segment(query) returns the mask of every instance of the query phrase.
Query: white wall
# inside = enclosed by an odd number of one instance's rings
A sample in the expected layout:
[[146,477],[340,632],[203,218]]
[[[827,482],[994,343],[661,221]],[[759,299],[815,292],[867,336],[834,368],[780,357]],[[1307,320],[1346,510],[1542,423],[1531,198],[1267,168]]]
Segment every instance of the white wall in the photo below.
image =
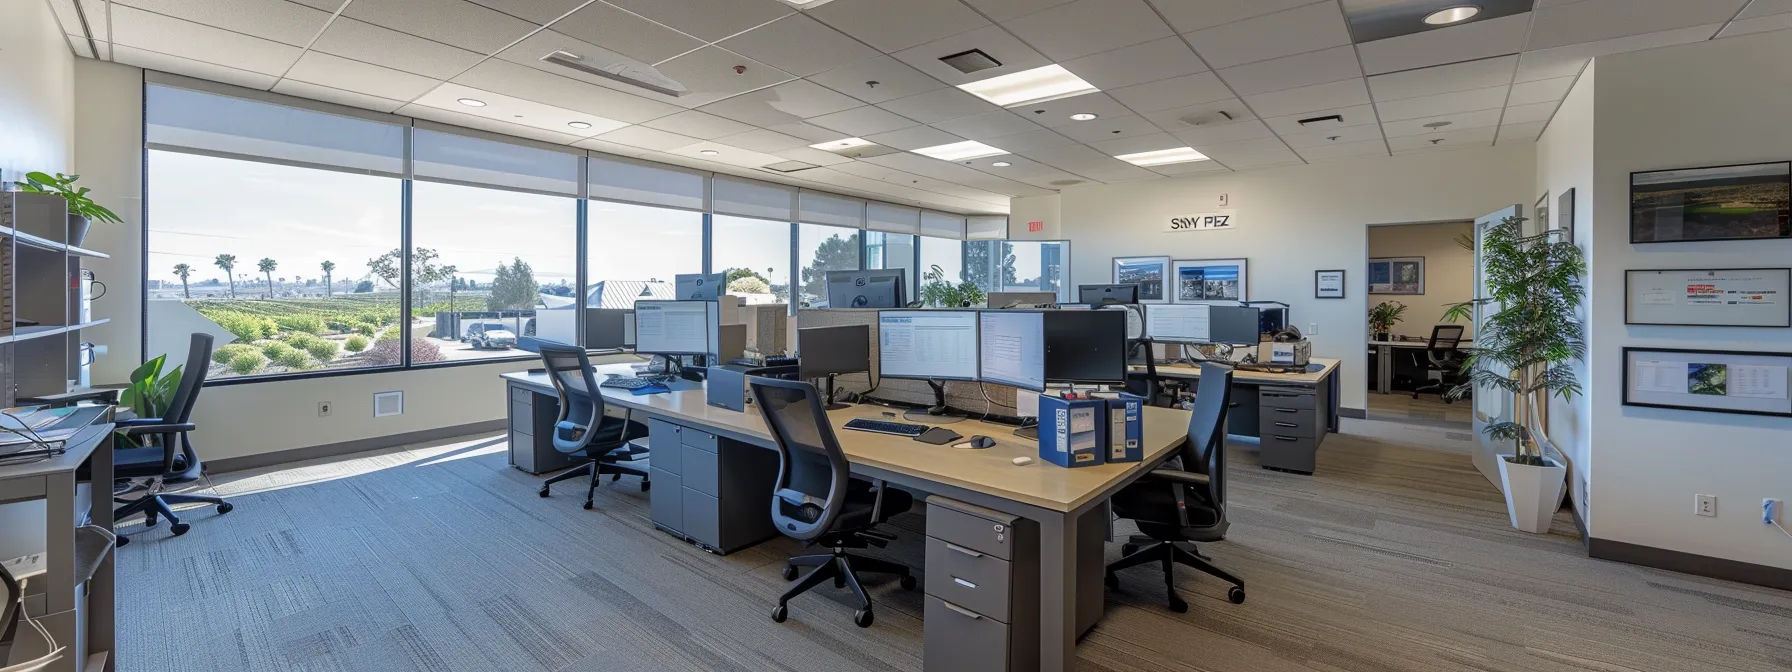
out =
[[80,57],[74,64],[76,85],[74,120],[78,132],[74,150],[74,166],[98,202],[117,213],[124,222],[116,224],[94,222],[85,246],[112,254],[111,258],[89,260],[85,264],[106,287],[106,293],[95,301],[95,313],[112,321],[82,333],[87,340],[107,347],[107,354],[95,357],[93,380],[102,383],[124,382],[141,360],[143,261],[141,253],[142,227],[143,162],[139,152],[126,156],[120,149],[142,147],[142,70],[135,67]]
[[[1598,267],[1590,241],[1594,233],[1594,198],[1595,117],[1594,96],[1595,66],[1590,64],[1578,79],[1537,144],[1537,194],[1548,193],[1551,199],[1552,220],[1560,221],[1559,196],[1572,187],[1576,192],[1573,221],[1576,241],[1588,255],[1589,270]],[[1585,521],[1590,514],[1589,493],[1592,465],[1588,452],[1592,443],[1590,397],[1585,393],[1568,402],[1554,395],[1549,400],[1548,435],[1570,464],[1570,485],[1574,504]],[[1591,358],[1573,365],[1583,386],[1590,380],[1591,371],[1610,362]],[[1589,308],[1582,308],[1583,324],[1591,325],[1586,319]]]
[[[1592,534],[1602,538],[1792,570],[1792,540],[1759,520],[1763,497],[1792,500],[1792,419],[1719,414],[1620,406],[1621,347],[1642,346],[1792,352],[1792,329],[1625,326],[1622,319],[1624,269],[1783,266],[1792,262],[1792,240],[1707,242],[1631,245],[1627,233],[1629,172],[1792,159],[1792,135],[1785,130],[1792,111],[1792,42],[1782,32],[1756,34],[1600,58],[1595,97],[1594,267],[1592,285],[1592,400],[1593,444]],[[1695,492],[1718,496],[1718,517],[1704,518],[1693,514]]]
[[[1061,237],[1072,241],[1072,283],[1110,282],[1113,256],[1168,255],[1176,259],[1249,258],[1249,299],[1290,302],[1294,322],[1312,336],[1315,356],[1343,358],[1342,407],[1363,409],[1366,402],[1366,292],[1367,226],[1381,224],[1470,220],[1501,208],[1534,200],[1534,153],[1531,144],[1335,162],[1207,176],[1068,188],[1061,193]],[[1228,194],[1239,223],[1233,232],[1167,232],[1170,217],[1212,211],[1221,193]],[[1315,270],[1347,269],[1347,299],[1314,300]],[[1014,212],[1026,212],[1028,199],[1015,199]]]
[[[1443,316],[1451,305],[1467,302],[1473,298],[1474,253],[1455,242],[1459,236],[1472,236],[1473,221],[1390,226],[1372,226],[1368,228],[1370,258],[1397,257],[1423,257],[1425,261],[1425,295],[1367,295],[1365,306],[1372,306],[1384,301],[1396,301],[1408,306],[1403,321],[1394,325],[1393,334],[1428,338],[1434,325],[1444,323]],[[1464,320],[1455,323],[1465,328],[1472,338],[1473,324]]]

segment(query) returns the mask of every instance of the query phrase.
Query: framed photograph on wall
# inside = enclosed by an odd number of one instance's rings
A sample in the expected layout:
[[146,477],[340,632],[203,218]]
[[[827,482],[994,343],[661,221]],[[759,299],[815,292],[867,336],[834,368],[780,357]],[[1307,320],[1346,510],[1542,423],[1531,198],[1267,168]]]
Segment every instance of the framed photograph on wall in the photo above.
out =
[[1701,350],[1625,347],[1623,351],[1623,405],[1741,414],[1792,417],[1792,398],[1787,395],[1792,381],[1792,353]]
[[1792,238],[1792,162],[1767,163],[1631,173],[1630,195],[1630,243],[1643,243]]
[[1559,196],[1557,206],[1554,214],[1557,227],[1563,231],[1560,239],[1565,242],[1574,243],[1575,239],[1574,235],[1575,189],[1569,188]]
[[1230,303],[1248,300],[1248,260],[1238,259],[1174,260],[1172,274],[1173,288],[1171,298],[1172,303]]
[[1792,327],[1792,304],[1787,303],[1792,290],[1792,268],[1732,268],[1728,269],[1632,269],[1625,272],[1625,324],[1644,325],[1738,327]]
[[1315,270],[1315,299],[1346,299],[1345,281],[1347,272],[1341,268],[1336,270]]
[[1395,258],[1370,258],[1368,266],[1369,294],[1420,295],[1425,294],[1425,257],[1397,257]]
[[1167,303],[1166,284],[1170,271],[1170,256],[1154,256],[1152,257],[1113,257],[1113,283],[1118,284],[1137,284],[1139,288],[1139,299],[1141,303]]

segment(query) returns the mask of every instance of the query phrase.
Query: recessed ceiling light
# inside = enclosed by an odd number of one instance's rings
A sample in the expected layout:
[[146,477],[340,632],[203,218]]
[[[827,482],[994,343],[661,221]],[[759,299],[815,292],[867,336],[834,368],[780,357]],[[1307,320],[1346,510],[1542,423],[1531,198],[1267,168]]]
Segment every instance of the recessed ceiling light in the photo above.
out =
[[474,107],[483,107],[487,105],[485,102],[477,99],[467,98],[461,98],[456,101],[463,105]]
[[1114,156],[1116,158],[1140,166],[1152,166],[1208,160],[1208,157],[1190,147],[1175,148]]
[[1443,9],[1428,15],[1423,19],[1424,23],[1432,25],[1446,25],[1467,20],[1480,13],[1481,8],[1473,5],[1467,5]]
[[1009,167],[1012,165],[1010,162],[1002,161],[992,162],[991,166],[1000,168]]
[[1053,64],[1033,69],[960,85],[959,88],[1000,106],[1007,107],[1056,100],[1099,91],[1098,89],[1061,66]]
[[1088,121],[1097,119],[1099,115],[1092,113],[1078,113],[1070,115],[1070,119],[1074,121]]
[[719,155],[720,152],[716,150],[701,150],[700,154],[704,155],[709,156]]
[[589,129],[593,127],[591,123],[580,121],[574,121],[567,124],[569,127],[577,129]]
[[831,141],[809,145],[810,148],[826,151],[838,151],[876,145],[876,143],[856,137],[852,137],[839,140]]
[[912,150],[918,154],[946,161],[961,161],[1005,154],[1010,152],[975,141],[964,141],[960,142]]

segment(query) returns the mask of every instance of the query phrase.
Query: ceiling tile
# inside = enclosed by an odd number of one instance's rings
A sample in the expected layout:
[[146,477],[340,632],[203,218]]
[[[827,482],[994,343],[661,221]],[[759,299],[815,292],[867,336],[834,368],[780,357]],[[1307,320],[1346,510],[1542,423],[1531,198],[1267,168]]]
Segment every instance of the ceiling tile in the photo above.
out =
[[702,111],[754,126],[766,127],[799,122],[807,118],[860,107],[859,101],[804,80],[795,80],[773,87],[756,90],[703,106]]
[[1378,101],[1388,101],[1505,85],[1510,83],[1518,62],[1518,55],[1506,56],[1425,68],[1369,77],[1368,82],[1373,98]]
[[1733,37],[1741,35],[1775,31],[1792,28],[1792,13],[1784,13],[1739,20],[1728,23],[1720,33],[1718,37]]
[[1509,144],[1515,142],[1528,142],[1535,141],[1545,129],[1548,122],[1543,121],[1501,125],[1499,129],[1497,139],[1497,144]]
[[1196,149],[1209,156],[1225,162],[1229,157],[1236,157],[1255,154],[1286,151],[1288,148],[1282,140],[1273,136],[1238,141],[1222,143],[1210,143],[1203,145],[1195,145]]
[[889,56],[880,56],[808,77],[809,80],[868,103],[877,104],[942,88],[945,84]]
[[834,165],[853,161],[853,159],[830,152],[819,150],[806,146],[777,151],[772,153],[784,158],[810,163],[820,166]]
[[539,26],[512,16],[463,0],[445,0],[429,3],[427,8],[420,7],[415,0],[354,0],[342,9],[342,15],[402,32],[485,54],[492,54],[530,33]]
[[1233,98],[1234,94],[1214,72],[1196,74],[1127,87],[1108,92],[1117,100],[1135,112],[1144,113],[1211,102]]
[[[624,127],[626,123],[596,115],[523,99],[453,83],[445,83],[416,99],[407,109],[421,106],[450,111],[460,115],[476,117],[518,126],[524,126],[561,135],[571,135],[576,138],[594,136]],[[462,98],[473,98],[488,103],[483,107],[469,107],[456,102]],[[572,122],[592,123],[592,128],[575,130],[567,125]]]
[[1506,104],[1515,105],[1563,100],[1576,80],[1575,76],[1525,82],[1513,85]]
[[[954,86],[1027,70],[1050,64],[1051,60],[1033,49],[999,26],[988,25],[894,53],[895,57],[938,80]],[[940,58],[965,52],[974,49],[979,50],[1003,65],[967,74],[943,62]]]
[[1370,156],[1386,156],[1390,153],[1387,146],[1382,140],[1375,140],[1352,142],[1342,142],[1296,149],[1297,153],[1304,159],[1311,162]]
[[325,11],[334,12],[342,7],[349,0],[292,0],[301,4]]
[[767,129],[808,140],[811,144],[832,141],[854,136],[830,129],[820,127],[804,122],[796,122],[771,126]]
[[1181,163],[1152,166],[1146,169],[1155,173],[1166,176],[1176,176],[1200,173],[1215,172],[1226,172],[1230,171],[1224,165],[1211,160],[1206,161],[1186,162]]
[[806,119],[808,123],[860,137],[882,133],[909,127],[916,125],[914,121],[874,106],[866,106]]
[[1792,13],[1792,0],[1753,0],[1735,19],[1742,20],[1773,15]]
[[266,90],[275,85],[278,78],[274,75],[253,72],[216,64],[119,45],[111,45],[112,59],[119,63],[211,80],[259,90]]
[[1133,113],[1106,93],[1090,93],[1069,98],[1008,108],[1012,113],[1049,128],[1055,128],[1095,122],[1074,120],[1070,118],[1072,114],[1088,113],[1097,115],[1098,119],[1131,115]]
[[1018,153],[1054,147],[1059,147],[1077,144],[1075,141],[1049,129],[1041,129],[1016,134],[985,138],[981,142],[1013,152]]
[[1048,56],[1060,62],[1174,35],[1175,34],[1143,0],[1078,0],[1004,22],[1004,26]]
[[642,126],[631,126],[595,136],[600,140],[640,148],[664,151],[696,143],[699,139],[667,132]]
[[842,64],[860,61],[880,56],[879,52],[805,15],[794,14],[718,43],[722,47],[800,76],[818,74]]
[[545,25],[565,15],[584,4],[588,0],[471,0],[479,4],[540,25]]
[[299,57],[301,50],[296,47],[115,4],[111,13],[112,35],[116,44],[214,64],[227,64],[233,68],[274,75],[282,74]]
[[[886,53],[899,51],[961,32],[989,25],[987,20],[957,0],[906,0],[899,2],[884,0],[834,0],[806,13]],[[647,2],[657,0],[637,0]]]
[[122,0],[112,4],[129,6],[234,32],[301,47],[309,43],[330,20],[331,13],[281,0],[232,0],[225,2],[210,0]]
[[311,50],[335,55],[439,79],[450,78],[479,63],[485,57],[481,54],[344,17],[337,17],[312,45]]
[[970,139],[982,141],[990,138],[1017,134],[1040,130],[1041,126],[1004,110],[997,111],[935,123],[933,127]]
[[1546,102],[1523,105],[1513,105],[1506,108],[1503,118],[1501,123],[1508,124],[1538,122],[1550,120],[1561,101]]
[[1214,68],[1222,68],[1327,48],[1352,44],[1341,10],[1334,2],[1324,2],[1248,19],[1194,32],[1188,36],[1197,52]]
[[1063,146],[1047,147],[1016,153],[1048,165],[1080,174],[1074,167],[1089,165],[1099,165],[1115,160],[1081,143]]
[[[785,161],[783,157],[724,144],[716,141],[706,141],[700,143],[665,151],[670,154],[693,158],[709,163],[749,168],[756,168]],[[719,151],[718,155],[711,156],[700,154],[706,150]]]
[[1171,135],[1159,132],[1130,137],[1096,141],[1088,144],[1103,153],[1113,156],[1177,148],[1189,146],[1187,142]]
[[[724,98],[788,81],[792,78],[788,73],[716,47],[710,46],[678,57],[660,64],[658,68],[664,75],[685,85],[692,93],[673,99],[646,91],[642,95],[687,107],[697,107]],[[738,75],[733,69],[739,65],[747,69]]]
[[1329,4],[1329,0],[1150,0],[1179,33],[1187,33],[1320,2]]
[[[1498,108],[1465,112],[1459,112],[1383,123],[1384,135],[1389,138],[1419,135],[1500,125],[1503,110]],[[1447,125],[1434,128],[1427,127],[1427,124],[1447,123]]]
[[304,82],[394,100],[409,101],[420,96],[438,84],[439,80],[317,52],[307,52],[294,64],[284,77]]
[[[667,159],[665,154],[659,152],[611,142],[595,138],[584,138],[572,144],[576,147],[617,156],[627,156],[659,161],[676,165],[680,165],[678,161]],[[593,208],[605,207],[594,203]]]
[[392,113],[407,103],[403,100],[396,100],[350,91],[312,84],[291,79],[283,79],[271,88],[273,92],[307,99],[316,100],[387,113]]
[[1269,117],[1290,115],[1309,111],[1322,110],[1366,104],[1370,102],[1365,83],[1361,78],[1249,96],[1243,98],[1260,116]]
[[1500,108],[1504,106],[1509,87],[1504,85],[1494,87],[1385,102],[1378,102],[1376,106],[1382,121],[1387,122],[1462,112]]
[[580,136],[505,121],[490,117],[468,114],[453,110],[415,103],[399,108],[398,114],[426,120],[552,143],[569,145],[580,140]]
[[[638,123],[677,112],[683,108],[621,91],[568,78],[540,69],[527,67],[504,60],[489,59],[451,81],[469,86],[572,110],[581,111],[629,123]],[[555,66],[541,64],[562,72],[574,72]]]
[[1521,55],[1520,65],[1514,81],[1521,82],[1577,75],[1588,60],[1594,57],[1694,42],[1710,39],[1724,24],[1718,23],[1642,35],[1638,35],[1525,52]]
[[1253,120],[1257,118],[1241,101],[1234,98],[1209,103],[1148,113],[1144,116],[1165,131],[1172,132],[1219,126]]
[[1583,0],[1579,2],[1538,10],[1526,49],[1542,49],[1729,21],[1749,0],[1698,0],[1694,2],[1683,0]]
[[1402,154],[1474,146],[1484,146],[1491,145],[1498,127],[1484,127],[1474,129],[1388,139],[1389,146],[1395,154]]
[[699,139],[713,139],[745,132],[754,129],[751,125],[695,110],[689,110],[644,122],[643,126]]
[[1247,120],[1222,124],[1185,127],[1185,130],[1178,130],[1172,135],[1191,146],[1200,146],[1270,137],[1274,134],[1259,120]]
[[716,140],[728,145],[768,154],[798,147],[804,147],[812,143],[804,139],[764,129],[755,129],[741,134],[733,135]]
[[704,40],[717,41],[774,20],[796,10],[775,0],[604,0],[610,3]]
[[1336,128],[1321,131],[1280,135],[1283,141],[1298,152],[1306,148],[1337,144],[1373,141],[1382,142],[1384,137],[1380,126],[1373,124]]
[[[1292,134],[1311,133],[1334,129],[1365,125],[1375,125],[1379,123],[1372,105],[1364,105],[1309,111],[1291,115],[1270,117],[1263,120],[1274,132],[1285,137]],[[1332,115],[1340,116],[1343,120],[1335,124],[1304,126],[1298,123],[1302,120]]]
[[1080,166],[1077,173],[1095,180],[1106,183],[1112,183],[1160,178],[1160,174],[1107,156],[1102,161]]
[[649,64],[653,64],[703,46],[702,41],[604,2],[594,2],[550,25],[551,30]]
[[1373,75],[1512,54],[1522,50],[1531,14],[1525,13],[1375,41],[1357,45],[1364,72]]
[[942,88],[929,92],[885,102],[878,106],[922,123],[930,123],[999,110],[996,106],[961,90],[954,88]]
[[1138,84],[1207,71],[1207,67],[1180,37],[1173,36],[1100,53],[1062,63],[1064,68],[1101,90],[1111,90]]
[[927,126],[914,127],[865,137],[864,140],[901,150],[910,151],[917,149],[961,142],[964,138]]
[[1159,133],[1159,128],[1141,116],[1130,115],[1111,118],[1105,118],[1054,129],[1060,133],[1077,141],[1087,143]]
[[964,0],[970,5],[987,16],[992,20],[1000,22],[1015,18],[1067,3],[1072,0]]
[[1344,46],[1258,62],[1219,70],[1218,74],[1237,95],[1250,95],[1355,78],[1362,76],[1353,47]]
[[1277,142],[1275,146],[1255,141],[1248,141],[1244,143],[1232,143],[1225,145],[1217,145],[1207,148],[1197,148],[1215,160],[1235,170],[1253,169],[1302,162],[1301,158],[1291,150]]

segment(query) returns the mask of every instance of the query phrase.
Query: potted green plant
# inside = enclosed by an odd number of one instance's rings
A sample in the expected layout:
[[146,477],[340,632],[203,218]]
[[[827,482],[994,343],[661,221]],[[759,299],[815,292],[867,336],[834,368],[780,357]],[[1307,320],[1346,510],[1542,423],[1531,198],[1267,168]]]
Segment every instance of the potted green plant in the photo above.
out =
[[1528,235],[1522,230],[1523,217],[1513,216],[1490,228],[1483,238],[1481,251],[1487,295],[1452,307],[1445,317],[1458,320],[1478,306],[1490,311],[1477,327],[1475,343],[1463,365],[1464,381],[1447,394],[1456,399],[1476,390],[1495,390],[1514,396],[1513,420],[1488,424],[1484,433],[1495,442],[1511,442],[1513,454],[1500,456],[1498,467],[1512,526],[1532,533],[1546,533],[1561,500],[1567,467],[1545,453],[1549,443],[1537,405],[1552,395],[1568,400],[1582,391],[1572,363],[1585,358],[1584,327],[1577,314],[1585,294],[1581,279],[1587,270],[1584,255],[1575,244],[1561,239],[1561,229]]
[[955,308],[973,306],[985,301],[986,296],[982,289],[970,281],[962,281],[956,284],[946,280],[944,271],[939,265],[934,265],[922,275],[925,283],[921,289],[921,300],[927,306]]
[[1393,326],[1403,320],[1404,312],[1407,308],[1403,303],[1396,301],[1384,301],[1372,308],[1368,314],[1368,320],[1371,328],[1373,340],[1386,341],[1390,339],[1390,333]]
[[67,234],[67,245],[81,246],[92,220],[116,223],[123,221],[116,214],[95,202],[87,196],[90,190],[85,187],[75,188],[74,183],[79,179],[79,175],[51,174],[33,171],[26,174],[25,179],[17,183],[21,191],[29,193],[54,194],[63,197],[67,202],[68,227]]

